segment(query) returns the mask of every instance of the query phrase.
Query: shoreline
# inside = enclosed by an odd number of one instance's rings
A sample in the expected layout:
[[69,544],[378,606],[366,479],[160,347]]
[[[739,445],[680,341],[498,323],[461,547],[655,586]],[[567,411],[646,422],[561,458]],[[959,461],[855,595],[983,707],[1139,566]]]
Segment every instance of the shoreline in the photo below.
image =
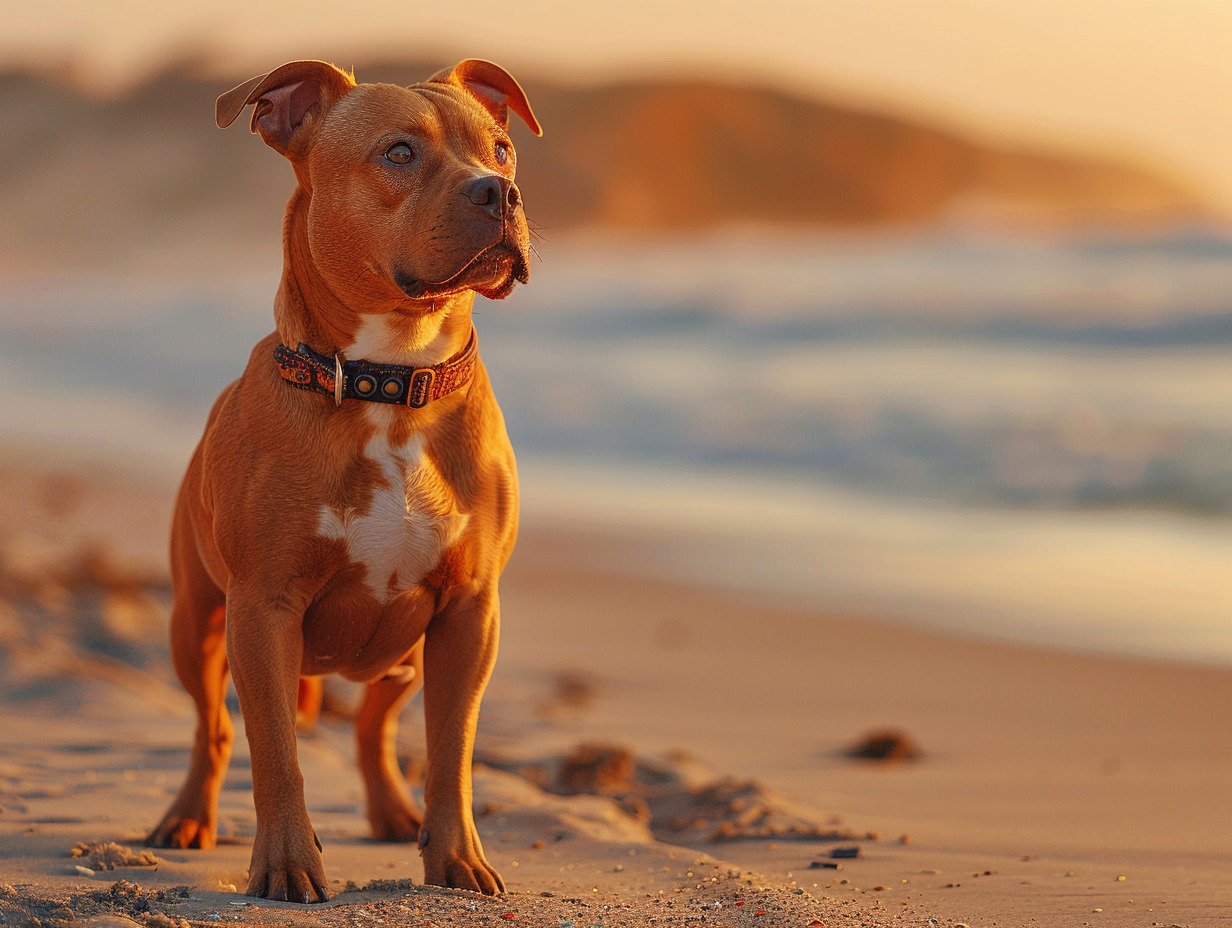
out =
[[557,546],[556,553],[572,566],[715,589],[822,612],[842,611],[965,638],[1088,654],[1131,657],[1202,666],[1232,667],[1232,586],[1223,578],[1232,555],[1232,522],[1155,511],[1007,510],[875,495],[857,490],[735,472],[670,470],[646,466],[551,464],[523,460],[525,521],[550,532],[583,536],[588,544]]
[[[978,640],[1097,656],[1124,657],[1201,667],[1232,668],[1232,585],[1223,579],[1232,560],[1232,521],[1145,510],[1004,510],[893,497],[753,473],[581,461],[556,463],[525,454],[520,460],[523,524],[544,541],[534,547],[520,543],[514,557],[540,564],[547,555],[572,568],[717,590],[805,610],[867,615],[895,625]],[[191,447],[176,455],[147,455],[138,467],[124,446],[92,446],[10,435],[0,451],[0,471],[40,494],[44,472],[87,484],[102,481],[156,501],[138,531],[118,535],[110,544],[154,567],[164,562],[170,505]],[[572,536],[576,543],[555,544],[550,538]]]

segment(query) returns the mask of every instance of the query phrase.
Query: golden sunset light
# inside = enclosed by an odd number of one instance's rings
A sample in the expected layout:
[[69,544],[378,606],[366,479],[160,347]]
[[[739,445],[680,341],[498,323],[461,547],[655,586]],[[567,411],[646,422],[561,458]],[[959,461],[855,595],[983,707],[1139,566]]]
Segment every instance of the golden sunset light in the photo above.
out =
[[304,928],[668,928],[1225,927],[1232,893],[1232,0],[418,0],[414,1],[30,0],[7,4],[0,42],[0,924],[97,928],[300,925]]

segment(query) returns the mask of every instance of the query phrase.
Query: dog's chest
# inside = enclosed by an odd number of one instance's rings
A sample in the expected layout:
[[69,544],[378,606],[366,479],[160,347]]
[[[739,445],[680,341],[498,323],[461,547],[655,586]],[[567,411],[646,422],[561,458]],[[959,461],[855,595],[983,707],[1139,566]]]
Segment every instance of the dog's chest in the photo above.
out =
[[399,594],[415,588],[438,563],[443,553],[456,543],[466,525],[466,516],[457,512],[452,492],[423,450],[422,439],[415,435],[405,445],[391,446],[380,433],[365,448],[364,455],[379,471],[367,495],[361,487],[353,488],[359,501],[366,495],[368,504],[342,506],[323,505],[319,511],[318,533],[325,538],[344,541],[350,560],[365,567],[364,583],[377,601],[383,604]]

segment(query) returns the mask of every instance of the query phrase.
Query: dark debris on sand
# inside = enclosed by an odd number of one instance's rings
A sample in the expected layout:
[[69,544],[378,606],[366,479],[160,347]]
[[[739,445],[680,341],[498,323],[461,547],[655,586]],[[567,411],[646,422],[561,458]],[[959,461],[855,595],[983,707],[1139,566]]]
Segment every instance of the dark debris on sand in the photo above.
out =
[[923,752],[913,738],[904,732],[894,729],[882,729],[867,733],[844,751],[846,756],[853,759],[887,763],[918,760],[923,756]]

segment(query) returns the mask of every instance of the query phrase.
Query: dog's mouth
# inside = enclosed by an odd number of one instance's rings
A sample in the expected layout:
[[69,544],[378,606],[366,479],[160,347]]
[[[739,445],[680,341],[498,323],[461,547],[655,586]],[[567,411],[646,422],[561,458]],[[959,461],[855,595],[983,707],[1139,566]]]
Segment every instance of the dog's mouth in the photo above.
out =
[[510,294],[517,283],[527,283],[529,279],[529,264],[526,253],[514,243],[503,240],[482,250],[456,273],[445,280],[427,281],[401,270],[393,272],[393,282],[408,297],[415,300],[431,300],[473,290],[490,299],[502,299]]

